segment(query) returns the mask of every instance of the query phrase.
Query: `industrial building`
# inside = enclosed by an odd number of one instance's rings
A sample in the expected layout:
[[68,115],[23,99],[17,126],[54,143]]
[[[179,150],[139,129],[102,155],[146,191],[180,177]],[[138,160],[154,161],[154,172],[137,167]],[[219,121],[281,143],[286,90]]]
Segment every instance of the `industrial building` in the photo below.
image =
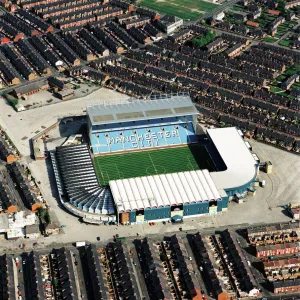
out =
[[[104,166],[97,170],[97,162],[93,165],[91,156],[86,144],[74,146],[62,146],[57,148],[56,153],[51,154],[52,161],[61,198],[67,209],[85,219],[93,219],[93,222],[116,222],[126,224],[172,220],[174,222],[180,221],[184,218],[200,215],[215,214],[226,211],[228,207],[228,201],[245,197],[250,192],[255,195],[254,184],[258,170],[258,162],[249,149],[249,145],[244,142],[242,132],[233,127],[217,129],[208,129],[206,142],[203,146],[214,167],[209,170],[198,165],[187,170],[185,165],[183,171],[167,172],[165,167],[161,164],[159,173],[151,160],[149,167],[156,170],[150,174],[148,167],[142,176],[130,174],[124,175],[119,169],[115,161],[113,163],[119,175],[118,179],[112,179]],[[118,157],[131,153],[151,150],[151,153],[172,147],[184,147],[198,144],[198,137],[196,133],[198,112],[188,95],[173,95],[160,99],[136,100],[113,104],[100,104],[87,107],[88,121],[88,133],[90,141],[90,148],[95,157],[108,157],[116,153]],[[99,177],[108,179],[104,184]],[[88,167],[89,176],[85,175]],[[170,160],[177,159],[170,156]],[[128,168],[131,162],[127,161]]]
[[22,85],[24,86],[14,88],[11,93],[13,96],[19,99],[22,99],[22,97],[31,95],[37,93],[42,90],[47,90],[49,87],[48,83],[46,81],[42,80],[41,81],[31,82],[33,83],[29,83],[26,85]]

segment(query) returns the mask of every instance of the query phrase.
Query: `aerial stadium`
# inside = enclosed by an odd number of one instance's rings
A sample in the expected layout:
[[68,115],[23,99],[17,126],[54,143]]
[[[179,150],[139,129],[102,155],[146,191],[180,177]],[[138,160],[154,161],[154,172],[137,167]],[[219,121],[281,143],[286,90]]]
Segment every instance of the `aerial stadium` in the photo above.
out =
[[127,224],[162,221],[170,221],[177,222],[189,217],[226,212],[230,200],[243,197],[249,193],[255,193],[254,184],[256,180],[259,164],[243,139],[243,134],[236,127],[213,129],[207,129],[204,134],[197,122],[198,111],[187,94],[176,94],[144,100],[129,100],[125,102],[91,105],[87,106],[88,142],[77,145],[57,147],[55,152],[50,153],[61,202],[67,209],[87,222],[97,223],[108,222]]

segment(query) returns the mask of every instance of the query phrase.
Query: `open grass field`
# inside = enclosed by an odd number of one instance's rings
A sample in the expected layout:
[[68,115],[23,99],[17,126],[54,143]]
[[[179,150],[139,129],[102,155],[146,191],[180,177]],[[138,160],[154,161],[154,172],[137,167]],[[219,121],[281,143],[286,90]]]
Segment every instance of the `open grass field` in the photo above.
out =
[[149,8],[162,14],[167,14],[174,15],[185,20],[190,20],[192,21],[197,19],[203,14],[216,8],[219,5],[201,0],[193,1],[195,0],[171,0],[167,1],[163,0],[139,0],[138,3],[141,6]]
[[279,39],[275,38],[274,38],[270,36],[266,36],[264,39],[264,42],[271,43],[273,43]]
[[107,186],[110,180],[123,179],[135,177],[154,175],[202,169],[206,169],[213,171],[214,167],[205,147],[200,145],[192,145],[173,148],[168,148],[137,152],[133,152],[121,154],[113,154],[95,157],[94,162],[97,175],[101,184]]
[[278,43],[280,46],[289,47],[290,43],[291,42],[287,40],[283,40]]

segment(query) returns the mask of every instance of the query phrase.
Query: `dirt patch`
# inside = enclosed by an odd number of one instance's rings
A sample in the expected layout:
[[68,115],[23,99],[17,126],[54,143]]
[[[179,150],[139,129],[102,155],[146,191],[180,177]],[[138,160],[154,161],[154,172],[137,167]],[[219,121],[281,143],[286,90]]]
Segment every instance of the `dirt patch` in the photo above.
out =
[[205,12],[194,8],[190,10],[193,12],[197,12],[201,14]]

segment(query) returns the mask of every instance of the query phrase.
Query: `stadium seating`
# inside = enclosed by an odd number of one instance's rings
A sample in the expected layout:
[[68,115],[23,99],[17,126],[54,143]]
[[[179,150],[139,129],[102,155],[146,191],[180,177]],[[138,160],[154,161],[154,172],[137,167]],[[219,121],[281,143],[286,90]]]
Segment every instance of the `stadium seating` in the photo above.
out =
[[109,189],[100,185],[98,181],[88,147],[85,143],[80,145],[77,145],[65,147],[57,147],[56,154],[52,153],[50,154],[54,170],[61,201],[68,201],[74,206],[86,212],[106,215],[110,214],[114,214],[115,210],[111,193]]
[[91,143],[94,153],[105,153],[125,151],[140,149],[145,149],[193,143],[197,142],[197,138],[195,132],[192,121],[192,117],[188,116],[186,117],[175,117],[169,118],[138,121],[119,124],[113,124],[94,126],[93,125],[91,137]]

